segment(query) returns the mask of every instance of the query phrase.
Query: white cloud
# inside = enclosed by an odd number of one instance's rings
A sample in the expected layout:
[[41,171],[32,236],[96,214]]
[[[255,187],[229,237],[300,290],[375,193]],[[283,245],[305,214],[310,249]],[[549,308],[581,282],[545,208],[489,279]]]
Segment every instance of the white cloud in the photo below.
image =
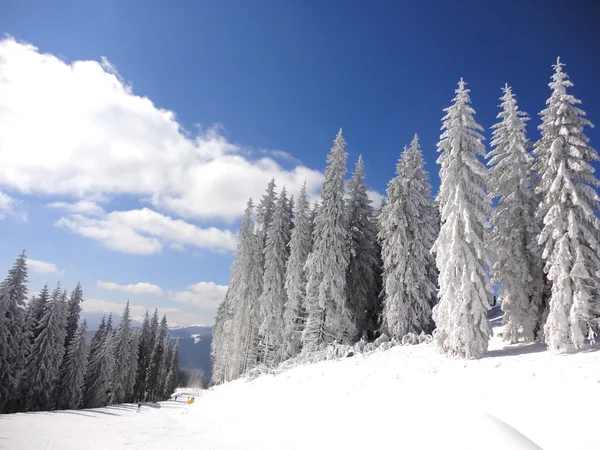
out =
[[[129,85],[125,84],[107,60],[65,62],[50,54],[42,54],[35,47],[8,38],[0,41],[0,91],[7,94],[0,96],[0,148],[12,149],[0,153],[0,178],[3,184],[24,193],[52,194],[83,199],[110,198],[122,194],[151,199],[153,205],[184,217],[231,221],[241,215],[249,195],[258,200],[270,178],[275,177],[279,187],[285,185],[291,193],[297,193],[306,178],[311,196],[316,193],[322,181],[322,173],[300,166],[287,171],[271,158],[264,158],[254,161],[244,157],[239,146],[228,142],[216,129],[204,130],[194,139],[180,127],[173,112],[156,107],[148,98],[135,95]],[[87,235],[103,235],[96,224],[79,224],[72,217],[63,224],[68,227],[79,228],[85,225]],[[101,214],[90,204],[81,202],[66,208],[76,214]],[[152,253],[159,246],[156,240],[146,239],[133,246]],[[123,246],[104,236],[113,248]]]
[[384,196],[378,192],[374,190],[368,190],[367,194],[372,201],[372,206],[375,208],[379,208],[383,202]]
[[65,272],[65,270],[59,270],[57,266],[52,263],[39,260],[35,260],[27,257],[27,265],[30,270],[37,273],[48,274],[52,274],[63,275]]
[[48,205],[50,207],[58,209],[61,209],[73,214],[82,214],[90,216],[101,216],[105,213],[103,208],[96,203],[92,201],[86,200],[82,200],[75,203],[61,202],[55,202]]
[[[175,308],[166,308],[149,305],[137,305],[130,302],[130,311],[132,319],[142,323],[145,314],[147,310],[152,314],[154,309],[158,307],[159,316],[166,314],[169,326],[171,327],[195,325],[210,326],[214,323],[214,317],[211,315],[202,315],[188,312]],[[90,298],[86,298],[82,305],[84,311],[91,312],[113,313],[120,316],[124,310],[125,304]]]
[[74,233],[96,240],[106,247],[119,252],[138,254],[153,254],[161,251],[165,242],[171,249],[182,250],[186,246],[223,251],[234,250],[237,242],[235,234],[228,230],[222,230],[213,227],[207,228],[202,228],[179,219],[174,219],[147,208],[137,210],[121,211],[114,211],[100,218],[92,218],[77,214],[61,218],[56,225],[67,229]]
[[149,294],[159,296],[163,296],[163,291],[159,286],[152,284],[144,282],[139,282],[135,284],[121,285],[113,282],[97,281],[96,284],[100,287],[107,290],[113,290],[131,293],[140,294]]
[[228,286],[224,285],[218,285],[213,282],[201,282],[188,286],[188,290],[184,291],[179,291],[169,292],[169,299],[189,305],[213,311],[215,311],[225,296]]

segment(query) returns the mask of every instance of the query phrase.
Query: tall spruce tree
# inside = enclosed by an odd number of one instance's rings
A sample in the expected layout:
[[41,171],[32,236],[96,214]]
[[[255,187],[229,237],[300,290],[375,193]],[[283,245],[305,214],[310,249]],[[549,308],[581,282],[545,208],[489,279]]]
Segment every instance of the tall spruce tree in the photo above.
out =
[[26,319],[30,333],[30,341],[32,345],[37,335],[37,326],[43,317],[46,306],[50,299],[50,292],[46,283],[39,294],[31,299],[27,308]]
[[558,58],[550,85],[552,93],[546,103],[548,107],[542,111],[541,138],[535,145],[536,167],[540,179],[537,190],[541,197],[541,203],[537,212],[539,217],[543,217],[543,226],[538,242],[542,246],[546,272],[552,284],[548,318],[544,327],[545,340],[552,351],[559,351],[582,348],[586,335],[593,333],[594,326],[591,320],[590,302],[593,294],[599,285],[600,251],[599,235],[600,223],[596,215],[600,209],[599,198],[596,189],[600,185],[590,162],[599,160],[598,152],[589,145],[589,139],[584,133],[584,127],[593,125],[585,117],[585,113],[577,105],[582,102],[566,91],[573,84],[563,70],[564,65]]
[[[104,316],[99,326],[92,339],[88,356],[88,361],[85,376],[83,402],[82,403],[84,408],[95,408],[107,405],[110,400],[110,373],[111,367],[110,362],[111,356],[110,340],[112,332],[112,328]],[[111,321],[111,315],[108,320]]]
[[289,246],[290,255],[287,262],[285,283],[286,299],[283,321],[284,325],[284,358],[292,357],[299,353],[301,349],[302,334],[306,317],[306,275],[304,267],[312,246],[312,230],[310,205],[308,200],[306,182],[304,182],[296,206],[295,218]]
[[490,329],[487,316],[492,292],[487,270],[489,263],[485,242],[487,219],[490,215],[491,203],[486,191],[488,173],[486,167],[477,157],[485,157],[484,137],[478,132],[483,130],[473,117],[475,112],[470,105],[469,90],[465,88],[466,83],[461,79],[452,105],[443,111],[447,113],[443,120],[442,134],[437,147],[441,154],[437,161],[441,165],[440,172],[441,184],[438,196],[442,219],[442,226],[434,247],[439,274],[439,303],[434,307],[433,314],[436,325],[435,341],[439,349],[447,355],[468,358],[480,357],[487,351]]
[[0,286],[0,412],[9,412],[11,405],[18,400],[19,387],[18,382],[22,370],[25,357],[29,352],[29,342],[27,338],[25,323],[25,307],[27,296],[27,269],[25,251],[23,251]]
[[232,380],[256,365],[258,358],[258,329],[260,317],[258,299],[262,291],[262,274],[260,262],[261,258],[260,252],[261,248],[260,234],[255,234],[252,217],[253,207],[251,198],[247,206],[239,233],[239,241],[231,277],[231,307],[232,315],[229,362],[225,379]]
[[83,301],[83,291],[80,283],[79,282],[75,288],[72,292],[68,304],[68,309],[67,332],[65,346],[68,346],[75,334],[78,326],[80,315],[82,309],[81,304]]
[[135,356],[134,339],[134,333],[131,326],[131,322],[129,300],[127,302],[114,338],[114,357],[115,359],[114,370],[112,374],[113,395],[112,400],[115,403],[122,403],[127,399],[131,398],[134,386],[135,374],[132,381],[131,374],[132,366],[137,365],[137,360]]
[[363,157],[359,156],[354,173],[349,183],[349,197],[346,203],[347,208],[346,217],[346,227],[348,243],[349,257],[348,268],[346,274],[346,294],[350,311],[354,321],[355,336],[349,336],[353,338],[367,337],[369,326],[369,313],[378,301],[377,282],[376,283],[378,261],[377,234],[372,202],[368,196],[368,188],[366,184]]
[[227,369],[229,358],[229,348],[228,344],[231,338],[231,331],[230,327],[232,314],[230,312],[229,303],[231,286],[229,286],[224,299],[218,307],[212,332],[211,352],[212,370],[211,384],[219,384],[225,381],[225,376]]
[[146,373],[151,352],[150,343],[150,319],[148,309],[145,314],[141,329],[138,334],[137,357],[137,366],[134,390],[134,401],[139,401],[144,399]]
[[488,154],[490,170],[490,195],[498,200],[491,217],[491,251],[496,259],[493,268],[493,282],[500,283],[499,298],[504,314],[504,339],[512,344],[520,340],[531,341],[534,337],[534,329],[540,312],[542,291],[544,286],[541,265],[538,261],[537,230],[534,219],[535,199],[533,192],[532,157],[527,151],[527,139],[525,133],[525,125],[528,118],[526,113],[520,111],[511,88],[507,84],[503,89],[501,111],[497,117],[501,121],[492,127],[493,131],[492,150]]
[[263,338],[262,362],[269,366],[276,366],[282,359],[284,325],[283,320],[284,305],[286,301],[285,283],[286,271],[286,266],[289,254],[288,244],[290,239],[290,225],[289,204],[286,193],[285,187],[279,195],[273,215],[267,231],[266,247],[264,252],[265,262],[265,269],[263,279],[263,290],[258,302],[261,309],[260,316],[262,320],[258,331]]
[[390,336],[400,340],[408,333],[430,332],[432,320],[432,306],[435,302],[437,272],[434,259],[430,250],[437,236],[437,226],[428,175],[424,168],[424,161],[416,134],[409,148],[405,148],[397,165],[396,176],[387,186],[387,200],[380,214],[380,227],[379,238],[381,242],[383,265],[384,303],[382,319],[383,330]]
[[150,359],[150,363],[147,370],[147,395],[146,400],[153,401],[157,401],[162,400],[161,395],[162,394],[161,387],[162,376],[164,369],[164,355],[166,350],[165,345],[168,333],[167,322],[166,316],[162,317]]
[[61,370],[59,386],[57,392],[56,409],[77,409],[81,404],[87,364],[88,348],[86,335],[87,331],[87,322],[84,320],[81,326],[77,327],[75,334],[69,343]]
[[166,393],[170,396],[176,389],[178,385],[179,379],[179,340],[177,340],[173,346],[170,355],[170,359],[168,363],[168,372],[165,384],[166,386]]
[[55,390],[60,377],[60,368],[65,352],[64,342],[66,334],[67,306],[64,300],[60,284],[58,283],[45,310],[44,315],[38,326],[38,334],[33,344],[25,366],[21,391],[24,398],[25,409],[29,411],[50,409],[53,405]]
[[350,310],[346,303],[346,273],[348,266],[347,234],[345,226],[344,177],[346,170],[346,158],[345,144],[341,128],[327,159],[327,164],[321,199],[316,218],[313,249],[308,257],[306,265],[307,277],[307,322],[303,334],[303,346],[309,351],[313,351],[335,340],[344,341],[355,332]]

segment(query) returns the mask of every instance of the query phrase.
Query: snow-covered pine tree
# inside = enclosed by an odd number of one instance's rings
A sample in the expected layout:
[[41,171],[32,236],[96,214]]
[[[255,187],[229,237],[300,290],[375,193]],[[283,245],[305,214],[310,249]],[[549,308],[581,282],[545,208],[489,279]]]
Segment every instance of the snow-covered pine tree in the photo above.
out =
[[130,397],[133,389],[131,382],[131,368],[134,361],[134,353],[136,349],[131,346],[134,344],[133,337],[134,333],[131,326],[131,322],[129,300],[127,302],[117,330],[115,334],[114,345],[114,355],[115,361],[113,373],[111,375],[113,390],[112,402],[117,403],[123,403],[125,399]]
[[346,303],[346,273],[348,266],[347,234],[345,226],[344,177],[346,170],[346,159],[345,142],[340,128],[327,159],[327,164],[321,198],[321,204],[318,209],[313,237],[314,241],[313,248],[308,257],[305,268],[307,272],[307,320],[303,335],[303,345],[306,350],[313,351],[335,340],[342,341],[355,334],[350,310]]
[[75,288],[72,292],[68,304],[68,312],[67,331],[67,335],[65,345],[67,347],[73,338],[77,329],[79,321],[80,314],[82,309],[81,304],[83,300],[83,291],[80,283],[79,282]]
[[52,407],[56,388],[60,377],[60,368],[65,352],[64,344],[66,333],[67,307],[63,298],[60,282],[53,292],[50,300],[45,309],[44,315],[38,326],[38,333],[26,362],[21,385],[21,392],[24,398],[25,409],[29,411],[42,410],[48,410]]
[[290,222],[289,205],[285,188],[283,188],[278,198],[267,232],[266,246],[264,251],[265,263],[265,269],[263,279],[263,291],[258,301],[261,310],[260,315],[262,321],[260,325],[259,332],[263,339],[262,362],[270,367],[274,367],[282,360],[283,338],[284,331],[283,314],[286,297],[285,287],[286,267],[289,254],[288,244],[290,240]]
[[290,232],[292,231],[295,225],[294,226],[295,218],[295,200],[293,195],[290,196],[289,205],[289,214],[290,228]]
[[23,366],[24,358],[29,352],[29,343],[25,329],[25,307],[27,296],[27,269],[25,251],[23,251],[0,286],[0,413],[12,411],[11,405],[18,400],[19,387],[18,382]]
[[304,268],[308,256],[312,247],[312,230],[310,205],[308,199],[306,182],[303,183],[296,206],[295,218],[289,246],[290,255],[287,262],[285,286],[287,300],[284,307],[284,340],[283,355],[284,359],[295,356],[301,349],[302,333],[306,316],[306,274]]
[[225,381],[225,376],[229,352],[228,342],[231,338],[231,328],[230,330],[231,316],[229,313],[229,298],[231,290],[231,286],[229,286],[224,299],[218,307],[212,333],[211,351],[212,371],[211,384],[219,384]]
[[166,381],[166,391],[169,396],[174,392],[178,385],[179,379],[179,340],[177,340],[173,346],[170,354],[170,358],[168,366],[168,373]]
[[600,222],[596,215],[600,208],[600,199],[595,189],[600,185],[590,162],[600,160],[597,152],[589,144],[589,139],[584,133],[584,127],[593,125],[585,118],[585,112],[576,106],[582,102],[566,91],[573,84],[563,70],[564,65],[558,58],[550,86],[552,93],[546,103],[548,107],[542,111],[541,138],[536,144],[534,151],[538,161],[536,166],[540,179],[537,189],[542,198],[537,215],[543,218],[543,226],[538,242],[543,248],[543,257],[545,261],[545,270],[552,285],[548,316],[544,329],[546,342],[551,350],[559,351],[582,348],[586,335],[593,332],[594,326],[591,322],[590,304],[592,293],[599,286],[600,264],[600,245],[599,238]]
[[139,401],[144,398],[145,386],[145,380],[148,363],[150,357],[151,351],[149,347],[150,339],[150,319],[148,309],[145,314],[142,326],[138,334],[137,353],[137,366],[134,390],[134,401]]
[[275,180],[273,177],[269,182],[263,196],[257,206],[256,211],[256,232],[260,238],[263,251],[266,245],[267,231],[273,216],[276,205],[276,200],[277,196],[275,192]]
[[430,250],[437,236],[437,228],[430,185],[417,135],[416,134],[409,148],[405,148],[397,165],[396,177],[389,182],[387,190],[387,200],[379,216],[380,224],[379,238],[381,242],[383,264],[384,304],[382,318],[383,331],[391,337],[400,340],[408,333],[430,332],[432,320],[432,309],[437,294],[435,261]]
[[130,340],[130,346],[132,350],[132,355],[129,366],[128,371],[126,375],[125,388],[125,394],[124,401],[128,403],[134,402],[136,399],[135,392],[135,388],[137,376],[138,366],[138,354],[139,345],[140,333],[135,331],[131,333]]
[[[110,350],[110,341],[112,328],[104,316],[99,326],[92,339],[88,356],[88,363],[86,368],[83,399],[82,405],[86,408],[95,408],[107,405],[109,403],[110,383],[110,372],[111,368],[110,361],[112,357]],[[111,315],[108,320],[111,321]]]
[[253,206],[251,198],[247,206],[239,233],[239,242],[232,270],[230,289],[230,295],[232,316],[231,329],[231,337],[228,341],[231,348],[228,355],[229,360],[227,368],[225,381],[234,379],[256,365],[258,356],[258,329],[260,317],[258,299],[262,291],[261,247],[260,235],[254,233],[254,224],[252,218]]
[[348,338],[367,338],[369,325],[369,312],[373,309],[378,300],[376,277],[378,259],[377,254],[377,233],[372,203],[367,193],[368,189],[366,184],[363,158],[360,155],[348,187],[349,197],[346,202],[346,229],[348,242],[349,260],[346,275],[346,294],[348,301],[348,306],[354,322],[355,335]]
[[165,347],[165,343],[168,335],[167,321],[166,314],[161,320],[150,359],[150,363],[147,372],[147,395],[146,400],[151,401],[157,401],[162,400],[161,395],[161,375],[163,371]]
[[61,370],[60,380],[57,394],[56,409],[77,409],[80,405],[82,400],[88,352],[88,348],[86,335],[87,331],[87,322],[84,320],[81,326],[77,327],[75,334],[69,343]]
[[543,275],[540,270],[535,232],[533,182],[532,166],[534,158],[528,153],[525,125],[528,118],[526,113],[520,111],[511,87],[505,85],[501,99],[501,111],[497,117],[500,121],[492,127],[493,131],[492,150],[488,154],[490,170],[489,188],[491,197],[497,199],[497,203],[492,212],[490,250],[495,259],[492,271],[494,283],[501,283],[498,299],[504,312],[504,340],[515,344],[518,340],[532,341],[534,337],[534,329],[539,312],[543,287]]
[[433,308],[433,315],[437,328],[434,338],[439,349],[449,356],[468,358],[480,357],[487,351],[490,329],[487,316],[492,292],[487,270],[489,262],[485,241],[487,221],[490,214],[491,202],[486,192],[487,168],[477,157],[485,157],[484,137],[478,132],[483,130],[473,117],[475,112],[470,105],[469,90],[465,88],[466,83],[461,79],[452,105],[444,110],[447,114],[443,119],[442,135],[437,146],[441,154],[437,161],[441,165],[440,172],[441,184],[438,196],[442,219],[442,227],[433,249],[436,254],[436,262],[439,272],[439,303]]

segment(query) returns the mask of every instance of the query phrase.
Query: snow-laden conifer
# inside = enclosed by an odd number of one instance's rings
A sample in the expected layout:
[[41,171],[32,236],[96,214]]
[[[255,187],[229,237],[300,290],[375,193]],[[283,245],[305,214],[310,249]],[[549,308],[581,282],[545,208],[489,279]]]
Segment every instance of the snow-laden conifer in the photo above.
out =
[[469,90],[465,88],[465,82],[461,79],[452,105],[443,111],[447,113],[443,120],[442,134],[437,147],[441,154],[437,161],[441,165],[440,172],[441,184],[438,196],[442,219],[441,231],[433,247],[436,257],[436,262],[439,272],[439,303],[434,307],[433,316],[436,324],[435,341],[439,349],[447,355],[467,358],[480,357],[487,351],[490,329],[487,314],[492,293],[487,271],[489,263],[485,242],[487,223],[491,207],[486,188],[488,173],[486,167],[478,158],[485,156],[481,126],[474,119],[474,111],[470,105]]
[[350,311],[346,303],[346,273],[348,266],[347,234],[345,226],[344,177],[346,170],[346,158],[345,144],[341,128],[327,159],[328,164],[326,169],[320,204],[315,221],[314,239],[313,248],[308,257],[305,268],[307,272],[307,320],[303,335],[303,345],[309,352],[335,340],[345,340],[355,332]]
[[306,275],[304,267],[312,246],[312,230],[310,205],[308,200],[306,182],[302,186],[296,206],[295,218],[289,246],[290,255],[287,262],[285,286],[287,299],[284,310],[284,358],[292,357],[299,353],[301,348],[302,333],[306,316]]
[[283,315],[286,298],[285,286],[286,266],[289,254],[288,244],[290,240],[290,224],[289,203],[284,187],[279,196],[267,232],[266,244],[264,253],[265,261],[265,269],[263,277],[263,291],[258,301],[261,311],[260,316],[262,320],[258,331],[263,338],[262,362],[269,366],[275,366],[281,361],[282,357],[284,326]]
[[110,350],[110,339],[112,330],[109,326],[104,316],[101,322],[91,341],[88,357],[88,363],[86,369],[84,387],[84,392],[82,404],[84,408],[95,408],[107,405],[109,403],[110,383],[109,379],[111,366],[110,361],[111,355],[107,354]]
[[251,198],[247,206],[239,233],[239,242],[232,270],[230,289],[230,296],[232,316],[229,361],[225,379],[230,380],[236,378],[249,369],[256,365],[258,356],[258,330],[260,315],[259,305],[257,301],[262,292],[261,247],[261,241],[260,234],[254,234],[254,224],[252,219],[253,205]]
[[346,294],[348,301],[348,306],[353,319],[356,337],[367,337],[367,331],[369,327],[369,313],[377,302],[378,295],[376,282],[378,261],[377,234],[372,202],[368,195],[368,188],[366,184],[363,158],[360,155],[354,172],[348,186],[349,196],[346,203],[346,227],[348,243],[349,257],[348,267],[346,275]]
[[382,318],[383,329],[386,334],[399,340],[409,333],[430,332],[432,317],[432,306],[435,302],[437,272],[434,259],[430,250],[437,236],[437,226],[430,185],[416,134],[409,148],[405,148],[397,165],[395,178],[389,182],[387,190],[387,200],[379,216],[380,229],[379,234],[382,249],[384,304]]
[[134,335],[131,324],[129,301],[127,302],[115,335],[114,344],[114,357],[115,359],[114,370],[111,376],[113,388],[113,395],[112,400],[115,404],[124,402],[126,398],[130,398],[133,390],[131,375],[132,366],[137,364],[137,360],[134,354],[136,350],[133,346],[135,344]]
[[229,348],[228,344],[231,337],[231,332],[230,328],[231,316],[229,313],[229,298],[231,290],[231,286],[229,286],[224,299],[218,307],[212,332],[211,350],[212,370],[211,384],[220,384],[225,380],[225,376],[227,365],[229,358]]
[[86,335],[87,331],[87,322],[84,320],[81,326],[77,327],[75,334],[71,340],[66,350],[66,355],[61,369],[61,373],[57,396],[56,409],[77,409],[81,404],[87,364],[88,348]]
[[173,346],[170,354],[170,358],[168,364],[168,370],[167,377],[165,383],[166,388],[165,389],[166,393],[170,396],[174,392],[177,387],[179,379],[179,341],[177,340]]
[[504,340],[514,343],[520,340],[531,341],[534,337],[534,330],[539,312],[543,287],[543,276],[538,258],[534,212],[533,176],[532,171],[533,157],[528,153],[525,129],[527,114],[519,110],[516,100],[511,88],[507,84],[503,89],[501,111],[497,117],[500,121],[492,127],[493,131],[492,150],[488,154],[490,170],[489,188],[491,197],[498,200],[491,217],[491,250],[495,260],[492,271],[494,283],[501,283],[498,299],[504,312]]
[[548,107],[542,111],[541,137],[534,149],[538,162],[536,166],[540,180],[536,189],[541,196],[541,202],[538,212],[539,217],[543,217],[543,226],[538,242],[543,248],[543,257],[545,261],[545,270],[552,285],[548,316],[544,329],[545,339],[550,349],[556,351],[582,348],[587,334],[592,332],[590,304],[594,292],[599,285],[600,255],[599,231],[600,223],[596,215],[600,208],[598,195],[596,189],[600,184],[594,174],[593,161],[599,160],[598,152],[589,145],[589,139],[584,133],[584,126],[591,126],[584,113],[577,105],[582,102],[566,91],[573,85],[563,70],[564,64],[557,60],[550,85],[552,93],[546,103]]
[[66,333],[67,305],[64,300],[59,283],[52,295],[50,300],[45,309],[44,315],[38,326],[38,335],[35,339],[25,366],[21,391],[25,399],[25,408],[30,411],[50,409],[53,405],[55,390],[59,381],[61,364],[63,360],[65,349],[64,344]]
[[80,283],[79,282],[72,292],[70,298],[68,302],[68,310],[67,333],[66,341],[65,345],[68,346],[73,337],[74,336],[78,326],[80,314],[82,309],[81,304],[83,301],[83,291]]
[[26,319],[30,333],[30,341],[31,345],[37,336],[37,326],[43,317],[46,306],[50,298],[50,292],[46,283],[39,294],[31,299],[27,308]]
[[151,352],[151,348],[149,348],[150,342],[150,319],[148,309],[145,314],[143,322],[137,338],[137,366],[134,389],[134,401],[139,401],[144,399],[146,375],[148,365]]
[[9,407],[18,400],[18,394],[19,390],[18,381],[22,370],[25,357],[29,352],[29,342],[27,338],[25,323],[25,307],[27,296],[27,269],[25,252],[23,251],[0,286],[0,412],[7,412]]
[[148,388],[146,400],[153,401],[157,401],[162,400],[161,395],[161,376],[164,369],[164,355],[166,350],[165,345],[168,333],[167,322],[166,316],[163,315],[154,344],[153,350],[150,359],[150,363],[147,372],[147,384]]

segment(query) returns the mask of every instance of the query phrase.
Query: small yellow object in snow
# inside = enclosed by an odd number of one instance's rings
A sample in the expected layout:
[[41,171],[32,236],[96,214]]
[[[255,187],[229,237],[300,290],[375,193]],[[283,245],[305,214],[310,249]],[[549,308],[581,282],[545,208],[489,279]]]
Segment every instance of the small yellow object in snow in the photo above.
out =
[[193,402],[194,404],[194,399],[189,399],[187,402],[190,406]]

